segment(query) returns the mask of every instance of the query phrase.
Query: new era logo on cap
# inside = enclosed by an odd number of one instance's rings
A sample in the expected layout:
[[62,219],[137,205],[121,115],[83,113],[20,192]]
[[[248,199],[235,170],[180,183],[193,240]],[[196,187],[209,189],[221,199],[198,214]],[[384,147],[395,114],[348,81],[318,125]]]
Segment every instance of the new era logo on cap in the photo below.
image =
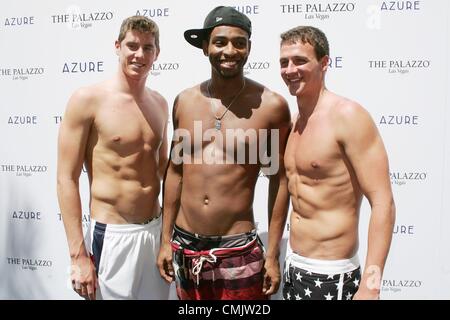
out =
[[205,19],[204,24],[202,29],[194,29],[186,30],[184,34],[185,39],[192,45],[198,48],[202,48],[202,42],[207,39],[209,34],[213,28],[221,25],[225,25],[238,27],[244,30],[248,33],[249,39],[252,32],[251,22],[246,15],[240,12],[232,7],[222,6],[218,6],[209,13]]

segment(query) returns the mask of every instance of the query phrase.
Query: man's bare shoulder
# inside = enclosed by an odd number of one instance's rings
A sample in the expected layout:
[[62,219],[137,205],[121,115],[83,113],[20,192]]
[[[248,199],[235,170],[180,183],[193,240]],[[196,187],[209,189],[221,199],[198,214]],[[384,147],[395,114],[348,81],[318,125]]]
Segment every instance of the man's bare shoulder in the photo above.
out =
[[178,102],[183,103],[187,102],[200,97],[202,96],[201,88],[204,84],[204,82],[196,85],[192,87],[187,88],[180,92],[177,97]]
[[357,136],[363,137],[367,134],[370,134],[376,131],[376,127],[370,114],[362,105],[357,102],[344,97],[335,95],[334,99],[335,99],[332,111],[333,122],[336,126],[338,136],[342,141],[349,137],[353,138]]
[[357,121],[366,121],[371,119],[369,112],[359,103],[350,99],[334,94],[333,100],[333,109],[332,107],[334,117],[338,120],[345,122],[345,123]]
[[109,91],[109,87],[106,82],[97,83],[92,85],[86,86],[81,87],[75,90],[71,96],[69,102],[74,102],[78,105],[90,105],[95,102],[101,100],[104,95]]
[[248,93],[256,95],[261,95],[262,102],[264,107],[275,108],[279,108],[283,109],[288,108],[288,104],[285,98],[276,92],[272,90],[266,86],[254,80],[246,79],[248,85],[250,88]]
[[277,109],[281,112],[288,112],[289,110],[288,104],[286,99],[283,96],[278,93],[267,88],[265,88],[264,95],[264,100],[265,98],[269,107]]
[[259,84],[263,90],[262,97],[262,105],[266,112],[270,113],[275,122],[290,123],[291,121],[291,116],[289,106],[286,99],[281,95],[265,86]]
[[192,87],[187,88],[180,92],[176,97],[174,103],[174,111],[179,112],[181,111],[179,110],[184,110],[185,108],[189,108],[190,105],[195,104],[195,106],[198,102],[198,99],[204,98],[204,94],[202,93],[201,88],[204,84],[204,82],[196,85]]
[[75,119],[93,119],[95,116],[95,112],[97,107],[102,99],[106,93],[106,88],[104,83],[100,83],[87,86],[81,87],[75,90],[72,94],[67,104],[65,113],[64,118]]
[[147,92],[150,99],[152,101],[166,114],[168,114],[168,107],[167,100],[157,91],[147,88]]

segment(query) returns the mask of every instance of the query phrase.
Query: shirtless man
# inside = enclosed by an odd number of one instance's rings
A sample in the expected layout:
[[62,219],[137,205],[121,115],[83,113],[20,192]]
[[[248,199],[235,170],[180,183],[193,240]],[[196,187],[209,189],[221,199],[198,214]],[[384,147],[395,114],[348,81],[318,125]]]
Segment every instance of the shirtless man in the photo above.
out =
[[[244,77],[243,72],[250,50],[251,22],[246,16],[230,7],[217,7],[210,12],[205,20],[203,29],[185,31],[185,39],[195,47],[203,49],[211,64],[211,78],[180,93],[174,103],[173,118],[175,135],[164,190],[164,214],[161,249],[158,260],[161,276],[169,282],[175,277],[178,297],[182,299],[266,299],[278,290],[280,280],[279,257],[279,245],[288,209],[288,194],[283,162],[284,149],[290,127],[290,113],[285,99],[258,83]],[[271,165],[278,163],[277,168],[271,168],[268,211],[270,224],[268,249],[265,256],[257,234],[252,205],[255,187],[262,164],[261,156],[256,160],[256,146],[264,150],[264,131],[269,132]],[[182,143],[183,161],[177,160]],[[178,139],[180,135],[184,135],[184,139]]]
[[[159,200],[160,184],[167,162],[166,126],[168,118],[168,108],[165,99],[158,93],[145,87],[148,74],[159,53],[159,27],[151,20],[137,15],[123,20],[118,39],[115,43],[116,53],[119,58],[119,67],[115,76],[104,82],[77,90],[70,99],[60,128],[58,144],[58,197],[67,237],[72,268],[71,280],[74,290],[81,296],[92,299],[167,299],[169,287],[160,277],[155,263],[159,249],[161,220]],[[87,169],[90,187],[90,204],[91,224],[84,241],[82,229],[82,212],[79,190],[79,176],[84,162]]]
[[[280,58],[281,75],[287,86],[291,95],[296,96],[299,112],[290,134],[285,155],[285,163],[293,209],[290,220],[290,246],[293,253],[286,258],[283,291],[283,299],[379,299],[380,281],[390,246],[395,216],[395,209],[389,176],[388,159],[382,140],[368,112],[358,104],[326,90],[324,80],[329,60],[329,49],[326,37],[321,30],[311,27],[296,27],[282,34]],[[361,278],[357,254],[358,248],[358,226],[360,206],[363,194],[368,200],[372,209],[368,235],[368,248],[364,271]]]

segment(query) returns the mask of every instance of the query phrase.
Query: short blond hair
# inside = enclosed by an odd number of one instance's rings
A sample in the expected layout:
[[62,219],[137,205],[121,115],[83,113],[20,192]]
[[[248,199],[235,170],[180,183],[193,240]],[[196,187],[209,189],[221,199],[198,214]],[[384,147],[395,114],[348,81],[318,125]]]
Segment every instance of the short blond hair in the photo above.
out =
[[152,20],[144,16],[132,16],[127,18],[123,21],[121,26],[119,35],[118,40],[120,43],[125,37],[127,31],[134,30],[143,33],[148,33],[152,34],[155,38],[155,44],[157,49],[159,50],[159,29],[157,24]]
[[286,44],[294,44],[300,42],[303,44],[308,43],[313,46],[317,59],[319,60],[326,55],[329,56],[329,44],[326,36],[320,29],[310,26],[298,26],[287,31],[281,34],[281,45]]

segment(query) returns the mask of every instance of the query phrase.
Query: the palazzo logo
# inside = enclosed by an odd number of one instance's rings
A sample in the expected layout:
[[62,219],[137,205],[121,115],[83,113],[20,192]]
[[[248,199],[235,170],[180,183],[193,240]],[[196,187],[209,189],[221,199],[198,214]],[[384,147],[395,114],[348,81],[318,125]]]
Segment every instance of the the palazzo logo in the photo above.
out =
[[308,2],[293,4],[281,4],[280,6],[282,14],[298,14],[302,15],[304,19],[309,20],[326,20],[331,18],[331,16],[338,14],[344,14],[353,13],[356,8],[356,2],[335,2],[325,3],[319,2],[319,3],[311,1],[312,2]]
[[405,279],[383,279],[382,282],[382,291],[385,292],[390,292],[397,293],[403,291],[401,290],[410,289],[419,289],[423,285],[423,281],[419,280]]
[[154,8],[142,9],[138,9],[135,14],[135,15],[140,16],[144,16],[150,18],[165,17],[169,17],[170,13],[169,12],[169,8],[165,7],[167,8]]
[[0,77],[9,77],[13,80],[27,80],[33,78],[38,78],[44,74],[46,70],[42,67],[38,66],[28,66],[26,67],[22,67],[4,68],[0,67]]
[[53,115],[52,118],[55,124],[60,124],[62,120],[62,116],[60,115]]
[[418,115],[382,115],[380,118],[379,122],[378,122],[381,127],[381,125],[386,126],[418,126],[420,122],[420,119]]
[[248,75],[255,71],[262,71],[270,69],[270,62],[266,61],[250,61],[252,62],[247,62],[244,67],[244,74],[247,75]]
[[6,257],[7,264],[10,265],[14,266],[19,267],[24,270],[28,270],[35,271],[38,269],[50,268],[53,264],[52,260],[44,259],[33,258],[23,257]]
[[14,164],[0,164],[0,173],[13,174],[16,176],[30,177],[37,174],[47,173],[48,169],[48,167],[44,165]]
[[390,74],[396,74],[403,75],[412,72],[416,71],[429,69],[432,65],[431,60],[419,58],[414,59],[389,59],[391,60],[377,59],[369,60],[368,65],[369,69],[380,70],[387,72]]
[[181,66],[180,63],[176,62],[154,62],[151,68],[150,74],[154,76],[158,76],[165,72],[170,72],[179,70]]
[[3,25],[6,27],[17,27],[29,25],[34,25],[35,21],[35,17],[33,16],[24,16],[22,17],[9,17],[5,18]]
[[[82,225],[83,229],[87,229],[89,227],[90,221],[91,218],[89,213],[83,213],[82,216]],[[61,213],[57,213],[57,219],[62,222],[62,215]]]
[[83,12],[81,8],[77,6],[69,6],[64,13],[59,13],[51,15],[51,22],[54,24],[65,24],[69,29],[76,30],[86,29],[92,27],[94,24],[99,23],[107,22],[112,20],[114,16],[113,12],[109,11],[103,11]]
[[428,175],[427,172],[411,171],[398,171],[394,172],[390,172],[389,174],[391,182],[392,185],[401,186],[403,186],[410,183],[420,183],[424,182],[428,179]]
[[84,61],[82,62],[65,62],[62,67],[62,73],[65,74],[88,73],[97,73],[104,72],[104,61]]

